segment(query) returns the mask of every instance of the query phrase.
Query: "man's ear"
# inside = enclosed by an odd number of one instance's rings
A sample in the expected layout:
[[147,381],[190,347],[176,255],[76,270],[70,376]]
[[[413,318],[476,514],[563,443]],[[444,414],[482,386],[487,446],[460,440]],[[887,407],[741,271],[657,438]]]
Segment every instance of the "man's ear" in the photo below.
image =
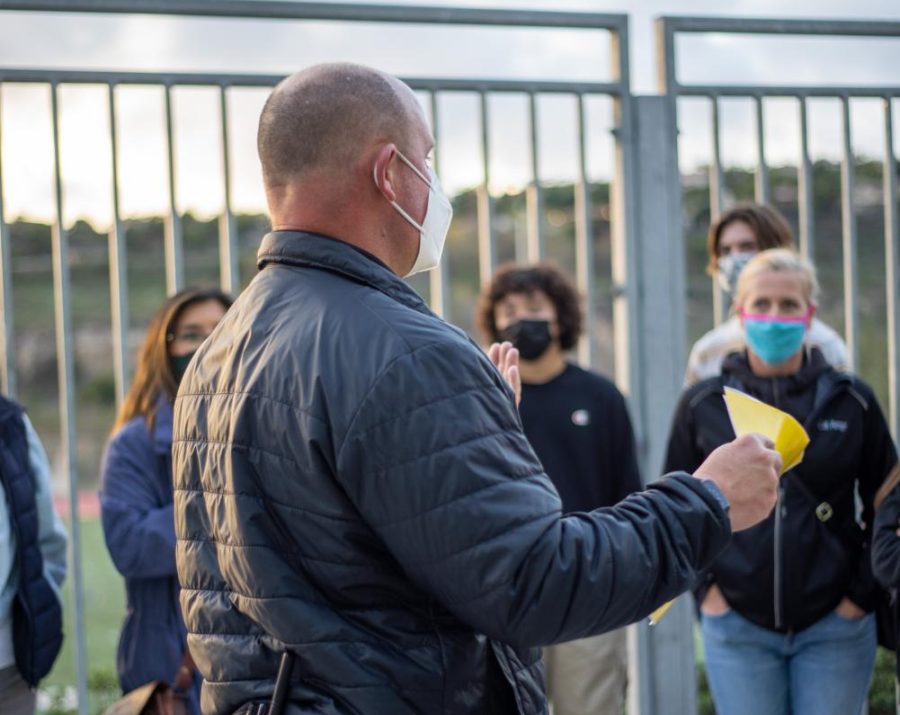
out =
[[373,170],[373,177],[376,188],[381,192],[388,201],[395,202],[397,197],[396,192],[396,172],[398,163],[395,159],[397,154],[397,149],[393,142],[382,146],[376,154]]

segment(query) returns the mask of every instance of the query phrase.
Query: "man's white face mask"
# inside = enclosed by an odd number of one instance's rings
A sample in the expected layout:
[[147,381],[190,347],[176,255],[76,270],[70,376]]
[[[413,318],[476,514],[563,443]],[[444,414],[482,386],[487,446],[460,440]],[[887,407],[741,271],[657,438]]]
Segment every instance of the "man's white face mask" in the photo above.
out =
[[419,231],[420,236],[419,249],[416,261],[406,277],[436,268],[440,261],[453,213],[452,207],[449,200],[443,192],[438,179],[433,170],[429,167],[427,177],[409,160],[398,150],[396,155],[430,188],[425,217],[421,225],[417,222],[395,201],[391,201],[391,205],[414,227]]

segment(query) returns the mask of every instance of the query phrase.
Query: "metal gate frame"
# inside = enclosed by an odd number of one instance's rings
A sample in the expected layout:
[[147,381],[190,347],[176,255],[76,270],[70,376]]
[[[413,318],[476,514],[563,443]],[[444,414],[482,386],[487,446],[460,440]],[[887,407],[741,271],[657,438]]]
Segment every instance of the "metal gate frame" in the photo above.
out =
[[[518,80],[403,78],[415,90],[430,93],[433,122],[437,125],[437,98],[441,92],[473,92],[480,95],[481,143],[484,166],[477,206],[480,276],[487,281],[496,266],[496,250],[489,185],[488,96],[493,93],[520,93],[529,96],[532,177],[527,189],[527,253],[519,259],[538,261],[544,254],[541,180],[539,171],[536,96],[549,93],[573,95],[577,100],[579,144],[579,174],[576,189],[576,280],[585,298],[586,320],[591,325],[593,298],[591,207],[585,146],[586,127],[584,97],[593,94],[612,98],[615,128],[614,178],[612,184],[612,236],[615,348],[618,386],[631,397],[639,446],[644,443],[642,386],[637,359],[639,351],[637,257],[632,249],[634,158],[632,103],[629,74],[628,16],[623,14],[477,9],[303,2],[223,0],[0,0],[0,11],[165,15],[174,16],[485,26],[512,28],[565,28],[607,31],[611,37],[612,82],[559,82]],[[156,85],[165,89],[165,106],[169,205],[164,237],[167,293],[175,292],[183,286],[181,218],[176,205],[172,101],[172,88],[180,86],[219,87],[225,210],[220,221],[220,283],[224,290],[238,289],[236,225],[232,214],[227,99],[229,87],[272,87],[282,76],[249,74],[150,72],[119,72],[0,68],[0,83],[38,83],[50,85],[53,136],[55,220],[52,239],[56,332],[63,460],[69,484],[78,703],[79,715],[86,715],[88,706],[83,584],[77,494],[78,478],[75,464],[74,367],[70,303],[68,241],[64,220],[60,154],[58,87],[63,84],[97,84],[107,86],[112,154],[113,227],[109,239],[111,307],[117,405],[121,403],[130,377],[126,338],[128,319],[125,237],[120,213],[115,88],[119,85]],[[16,395],[9,232],[3,209],[2,166],[0,162],[0,328],[2,387],[7,394]],[[431,307],[449,319],[445,269],[430,273]],[[579,346],[579,358],[589,365],[593,360],[589,340]]]
[[[900,38],[900,22],[882,21],[774,20],[761,19],[667,16],[656,19],[658,91],[671,103],[671,113],[676,120],[671,129],[673,143],[677,137],[677,104],[678,97],[705,97],[710,100],[713,138],[710,172],[710,204],[713,221],[722,212],[723,172],[719,141],[719,99],[725,97],[748,98],[754,100],[756,113],[757,164],[755,198],[761,204],[770,200],[762,104],[767,97],[795,98],[798,102],[801,142],[799,169],[799,240],[801,253],[813,261],[815,254],[815,235],[813,213],[812,165],[809,152],[807,99],[824,97],[840,99],[842,111],[842,143],[841,192],[845,323],[851,370],[858,364],[857,237],[854,201],[854,158],[850,132],[850,101],[855,98],[881,98],[884,108],[884,166],[896,167],[894,148],[892,100],[900,98],[900,85],[869,86],[813,85],[681,84],[676,77],[676,36],[685,33],[719,33],[737,35],[860,37]],[[889,401],[889,421],[896,441],[900,427],[900,351],[898,347],[897,311],[900,307],[900,243],[896,202],[897,178],[895,170],[885,170],[883,184],[885,233],[884,237],[887,290]],[[721,321],[723,309],[720,291],[714,290],[716,301],[716,322]]]
[[[681,261],[677,270],[683,279],[685,248],[682,227],[680,175],[678,169],[678,97],[707,97],[711,100],[712,160],[710,167],[710,193],[711,219],[716,220],[723,208],[723,171],[719,139],[719,98],[724,97],[743,97],[755,100],[757,161],[755,200],[764,204],[770,200],[762,103],[766,97],[792,97],[798,100],[801,140],[799,171],[800,252],[811,260],[815,257],[812,168],[808,139],[807,99],[814,97],[834,97],[842,101],[842,124],[841,202],[845,323],[851,370],[858,361],[857,254],[856,220],[853,200],[854,158],[850,134],[850,100],[857,97],[882,98],[884,109],[884,234],[888,340],[889,422],[896,443],[900,426],[900,353],[897,312],[900,305],[900,237],[898,233],[896,156],[894,150],[892,101],[900,97],[900,85],[883,86],[704,84],[680,84],[676,75],[676,37],[682,33],[718,33],[738,35],[861,37],[900,38],[900,22],[874,21],[777,20],[744,18],[664,16],[656,19],[657,87],[664,109],[668,148],[666,159],[669,177],[664,190],[674,193],[669,202],[675,207],[669,217],[679,228],[671,238],[677,243],[675,250]],[[676,641],[693,663],[692,619],[684,618],[672,628],[682,629]],[[664,677],[654,680],[654,696],[667,697],[677,685]],[[714,281],[713,291],[716,324],[722,320],[726,301]],[[669,317],[685,321],[684,305],[679,305],[681,317],[667,313]],[[684,298],[684,285],[672,287]],[[642,163],[639,170],[643,173],[648,167]]]

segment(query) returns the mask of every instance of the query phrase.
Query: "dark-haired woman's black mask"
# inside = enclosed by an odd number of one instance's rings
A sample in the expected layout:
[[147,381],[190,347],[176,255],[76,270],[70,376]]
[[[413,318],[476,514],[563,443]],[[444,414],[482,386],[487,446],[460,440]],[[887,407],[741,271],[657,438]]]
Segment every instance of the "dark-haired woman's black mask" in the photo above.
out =
[[176,384],[179,385],[193,356],[195,355],[196,351],[193,351],[184,355],[169,355],[169,361],[173,376]]
[[552,341],[550,330],[550,322],[546,320],[520,320],[507,326],[502,330],[498,331],[498,336],[501,341],[509,341],[518,349],[520,356],[523,360],[531,361],[539,358],[546,352]]

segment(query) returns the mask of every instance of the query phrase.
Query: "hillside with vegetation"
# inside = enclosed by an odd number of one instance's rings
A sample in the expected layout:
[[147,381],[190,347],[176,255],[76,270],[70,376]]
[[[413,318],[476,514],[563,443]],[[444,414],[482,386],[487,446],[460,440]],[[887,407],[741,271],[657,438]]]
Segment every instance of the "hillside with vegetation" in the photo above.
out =
[[[114,399],[107,236],[81,220],[70,228],[72,315],[74,331],[79,476],[83,488],[95,489],[100,453],[114,413]],[[20,399],[27,405],[51,455],[57,450],[58,423],[50,226],[19,221],[11,225],[16,365]],[[860,161],[856,167],[860,335],[860,373],[873,385],[884,405],[887,399],[883,217],[880,162]],[[814,168],[816,259],[823,287],[822,318],[841,332],[844,328],[839,166],[821,161]],[[127,274],[131,354],[136,352],[149,317],[165,296],[162,218],[126,220]],[[692,341],[712,325],[711,283],[704,272],[706,232],[709,221],[708,188],[705,172],[684,177],[683,210],[688,269],[687,334]],[[473,333],[472,315],[479,285],[475,190],[454,197],[455,217],[445,254],[450,278],[450,320]],[[592,332],[599,368],[613,373],[609,184],[599,183],[591,186],[595,262],[594,323]],[[574,191],[571,185],[546,186],[543,195],[547,255],[574,272]],[[200,220],[190,215],[182,217],[186,283],[208,284],[218,282],[218,219]],[[526,236],[525,191],[494,198],[494,225],[500,262],[523,255]],[[256,248],[268,224],[263,215],[238,215],[240,278],[244,286],[254,276]],[[797,230],[797,173],[795,167],[777,167],[769,170],[773,201]],[[750,170],[732,169],[725,174],[726,204],[752,199],[754,176]],[[420,275],[412,283],[427,297],[428,279]]]

